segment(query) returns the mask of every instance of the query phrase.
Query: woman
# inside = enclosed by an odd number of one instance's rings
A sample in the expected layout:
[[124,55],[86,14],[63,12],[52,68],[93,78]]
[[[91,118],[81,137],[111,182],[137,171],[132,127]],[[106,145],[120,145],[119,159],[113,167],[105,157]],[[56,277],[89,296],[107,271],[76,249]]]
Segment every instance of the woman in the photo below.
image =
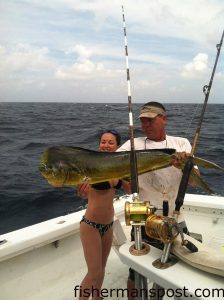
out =
[[[78,193],[83,197],[88,195],[88,205],[85,214],[80,223],[80,236],[83,247],[85,259],[88,267],[88,271],[81,284],[79,300],[88,299],[91,295],[93,300],[101,299],[100,294],[101,289],[104,278],[106,262],[111,248],[113,236],[113,229],[112,231],[114,212],[113,203],[113,199],[115,195],[115,189],[121,187],[121,180],[113,180],[107,182],[90,185],[86,184],[80,185],[78,188]],[[99,143],[99,151],[112,152],[116,151],[120,144],[120,134],[115,130],[107,130],[100,134]]]

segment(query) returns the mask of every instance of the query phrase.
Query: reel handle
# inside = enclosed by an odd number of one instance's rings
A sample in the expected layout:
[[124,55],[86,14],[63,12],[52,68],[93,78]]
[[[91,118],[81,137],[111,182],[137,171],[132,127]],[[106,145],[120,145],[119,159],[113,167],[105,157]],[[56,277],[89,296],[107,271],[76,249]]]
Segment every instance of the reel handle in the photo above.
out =
[[188,240],[184,240],[183,243],[184,246],[193,253],[198,252],[198,248],[191,242]]

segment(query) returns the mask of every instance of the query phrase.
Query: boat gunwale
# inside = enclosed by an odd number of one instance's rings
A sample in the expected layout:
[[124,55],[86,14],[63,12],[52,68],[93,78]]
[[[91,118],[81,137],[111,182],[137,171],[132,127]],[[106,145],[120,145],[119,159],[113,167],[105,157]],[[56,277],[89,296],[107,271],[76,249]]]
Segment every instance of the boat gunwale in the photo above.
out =
[[[1,235],[0,236],[0,241],[7,241],[4,243],[0,244],[0,262],[41,247],[72,235],[79,233],[79,223],[86,209],[55,218],[20,229]],[[192,212],[197,211],[197,208],[202,208],[202,211],[215,214],[224,217],[224,197],[190,194],[186,194],[184,206],[187,213],[190,209]],[[124,203],[131,200],[131,195],[125,195],[127,196],[120,197],[114,202],[115,214],[116,218],[124,214]]]

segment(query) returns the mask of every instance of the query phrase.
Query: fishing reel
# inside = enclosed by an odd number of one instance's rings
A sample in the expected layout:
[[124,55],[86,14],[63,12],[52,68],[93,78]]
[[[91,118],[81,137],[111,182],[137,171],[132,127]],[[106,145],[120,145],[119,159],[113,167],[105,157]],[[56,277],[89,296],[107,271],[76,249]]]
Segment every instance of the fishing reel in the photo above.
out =
[[139,223],[145,224],[145,223],[147,216],[148,216],[154,213],[154,209],[156,209],[152,206],[150,206],[150,202],[149,201],[141,202],[128,202],[128,200],[125,204],[125,219],[126,225],[134,225],[136,222],[139,226]]
[[155,214],[156,208],[153,206],[151,206],[149,201],[144,202],[125,202],[125,217],[126,225],[134,225],[132,226],[138,225],[145,226],[145,231],[148,236],[157,240],[161,240],[164,243],[168,243],[173,241],[177,237],[179,233],[176,220],[174,218],[157,215]]
[[160,269],[165,269],[173,265],[177,262],[177,258],[170,254],[171,247],[172,243],[180,233],[182,241],[182,245],[187,247],[191,252],[197,252],[197,248],[190,242],[184,239],[183,231],[181,227],[177,222],[175,218],[155,214],[156,208],[151,205],[149,201],[144,202],[125,202],[125,217],[126,225],[133,225],[136,229],[139,228],[135,232],[135,244],[131,246],[129,250],[131,254],[136,255],[141,255],[145,254],[149,252],[149,246],[145,243],[142,250],[135,250],[136,240],[137,237],[137,245],[139,245],[139,240],[141,243],[141,237],[139,237],[141,230],[139,230],[140,226],[145,226],[145,231],[148,236],[152,238],[160,241],[164,243],[163,251],[161,257],[153,262],[153,266]]
[[[139,241],[141,242],[140,226],[145,226],[145,231],[148,236],[152,238],[164,242],[164,247],[161,258],[153,262],[153,266],[160,269],[164,269],[176,263],[177,259],[170,255],[171,244],[178,235],[179,234],[178,225],[175,219],[170,217],[155,214],[156,208],[151,205],[149,201],[143,202],[137,202],[125,202],[125,217],[126,225],[130,225],[134,226],[135,230],[135,244],[131,246],[129,250],[131,254],[136,255],[142,255],[148,253],[150,248],[148,244],[141,243],[143,246],[143,250],[135,250],[136,243],[138,248]],[[148,251],[144,251],[145,248]]]
[[179,232],[177,227],[177,223],[174,218],[166,217],[159,215],[154,214],[147,217],[145,227],[146,234],[152,238],[159,240],[160,240],[164,243],[169,243],[173,242],[176,237],[178,236]]

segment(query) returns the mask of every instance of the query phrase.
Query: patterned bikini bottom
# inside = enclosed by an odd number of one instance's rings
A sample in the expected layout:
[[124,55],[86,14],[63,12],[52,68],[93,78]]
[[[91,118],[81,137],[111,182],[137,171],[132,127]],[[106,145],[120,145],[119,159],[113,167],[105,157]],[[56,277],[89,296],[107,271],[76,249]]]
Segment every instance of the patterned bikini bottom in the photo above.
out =
[[113,226],[113,220],[111,223],[107,224],[100,224],[89,220],[83,216],[80,222],[80,223],[83,222],[89,225],[98,230],[101,237],[102,238],[105,233]]

